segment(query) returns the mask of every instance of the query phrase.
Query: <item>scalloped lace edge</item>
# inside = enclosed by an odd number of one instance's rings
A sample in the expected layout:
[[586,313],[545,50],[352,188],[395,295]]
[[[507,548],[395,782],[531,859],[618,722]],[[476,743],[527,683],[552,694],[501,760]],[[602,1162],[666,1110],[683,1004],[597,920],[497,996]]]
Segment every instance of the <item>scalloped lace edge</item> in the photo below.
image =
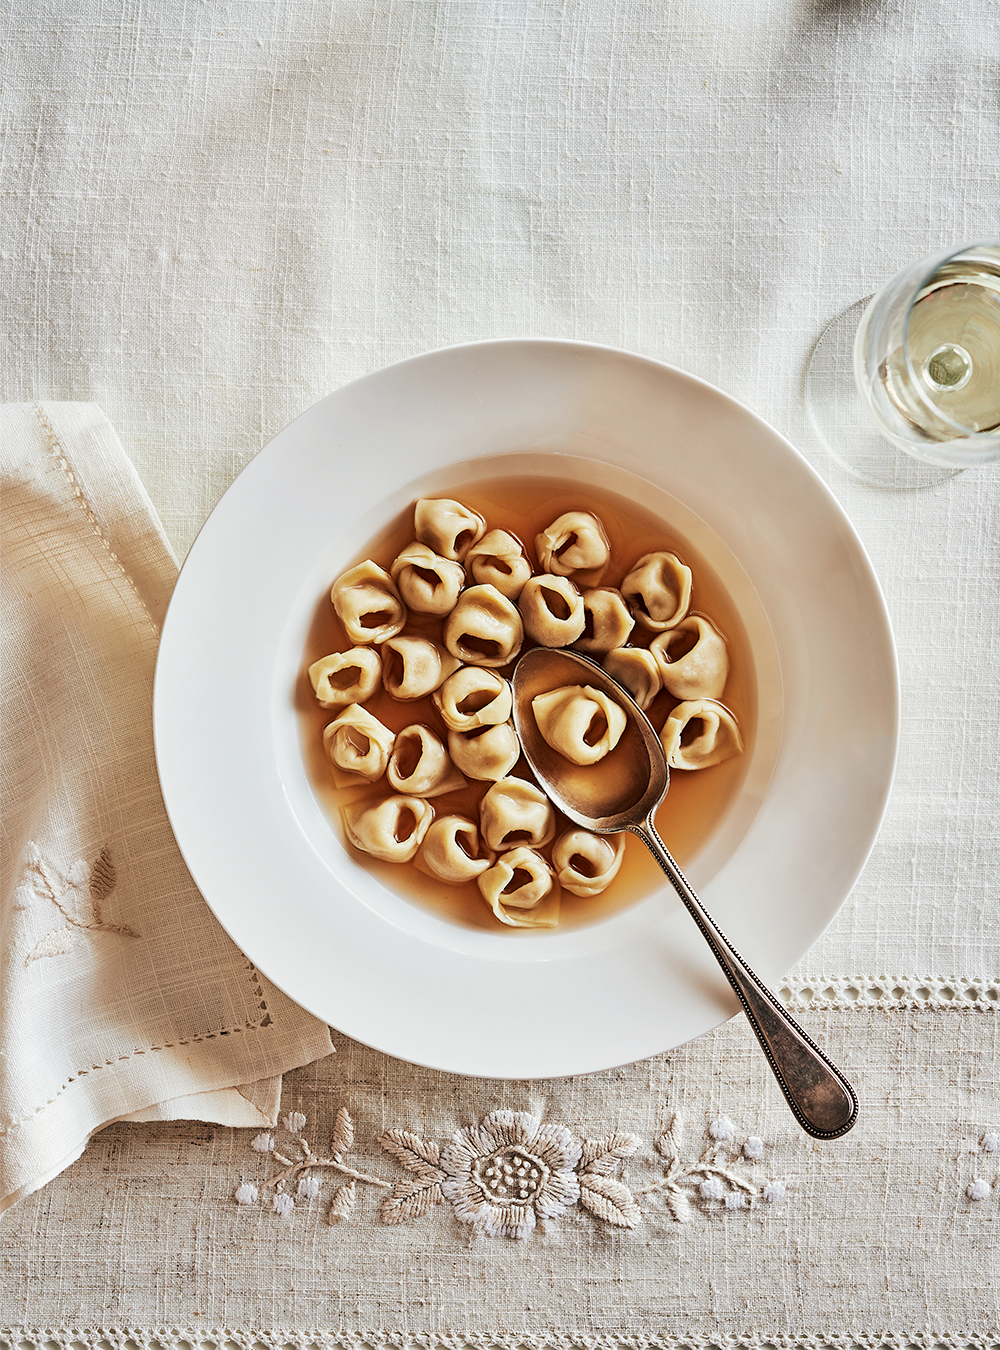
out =
[[333,1350],[334,1346],[351,1350],[553,1350],[815,1350],[1000,1350],[1000,1333],[995,1331],[959,1333],[932,1331],[908,1333],[870,1331],[849,1335],[829,1334],[800,1336],[763,1335],[674,1337],[667,1335],[610,1336],[587,1333],[504,1335],[491,1336],[375,1331],[295,1331],[250,1332],[243,1330],[168,1327],[145,1331],[134,1329],[52,1329],[28,1328],[0,1330],[1,1350],[53,1350],[190,1350]]
[[835,1010],[855,1008],[943,1010],[1000,1011],[1000,980],[966,977],[858,976],[807,975],[783,980],[777,992],[780,999],[790,1007],[814,1010]]

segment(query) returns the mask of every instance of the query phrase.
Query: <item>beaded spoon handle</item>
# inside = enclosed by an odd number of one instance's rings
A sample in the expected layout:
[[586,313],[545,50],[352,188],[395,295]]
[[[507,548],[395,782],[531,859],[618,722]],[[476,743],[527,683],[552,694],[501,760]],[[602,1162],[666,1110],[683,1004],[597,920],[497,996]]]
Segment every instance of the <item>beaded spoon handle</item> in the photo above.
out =
[[[669,787],[669,771],[658,735],[631,696],[596,663],[576,652],[538,647],[522,655],[513,673],[514,717],[522,748],[534,774],[556,806],[573,822],[596,833],[632,832],[650,849],[697,925],[739,999],[788,1104],[802,1128],[813,1137],[832,1140],[848,1132],[855,1124],[860,1106],[850,1083],[785,1009],[736,950],[703,905],[656,831],[653,818]],[[627,720],[616,771],[597,774],[572,764],[548,746],[539,731],[530,705],[534,696],[581,678],[613,699],[624,710]]]

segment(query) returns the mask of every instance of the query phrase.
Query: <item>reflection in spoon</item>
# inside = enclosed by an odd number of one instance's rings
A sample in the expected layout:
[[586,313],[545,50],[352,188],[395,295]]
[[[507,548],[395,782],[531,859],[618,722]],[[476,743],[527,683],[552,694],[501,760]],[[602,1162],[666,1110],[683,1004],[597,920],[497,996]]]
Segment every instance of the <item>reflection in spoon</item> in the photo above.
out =
[[[669,787],[669,772],[663,748],[653,727],[629,694],[596,663],[576,652],[540,647],[527,651],[516,664],[513,677],[514,719],[523,752],[536,778],[556,806],[575,824],[599,834],[615,834],[627,830],[637,835],[653,853],[701,931],[737,995],[791,1109],[804,1130],[814,1137],[831,1140],[848,1132],[857,1120],[858,1102],[852,1087],[749,967],[709,915],[654,828],[654,816]],[[536,696],[573,683],[585,683],[613,698],[626,714],[626,728],[614,749],[596,766],[576,766],[548,745],[540,733],[530,705]]]

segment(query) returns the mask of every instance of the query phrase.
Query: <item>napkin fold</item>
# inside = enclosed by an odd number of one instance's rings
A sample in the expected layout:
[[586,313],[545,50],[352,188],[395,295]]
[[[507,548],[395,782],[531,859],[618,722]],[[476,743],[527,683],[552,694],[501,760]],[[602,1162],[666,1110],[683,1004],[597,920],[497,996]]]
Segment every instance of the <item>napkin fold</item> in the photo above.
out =
[[179,569],[149,499],[108,420],[95,404],[59,403],[0,407],[0,460],[3,653],[0,669],[0,849],[0,1211],[41,1186],[78,1158],[92,1133],[115,1120],[199,1119],[234,1126],[271,1126],[277,1119],[281,1073],[333,1052],[328,1029],[272,986],[226,936],[196,889],[175,843],[159,791],[152,736],[152,689],[159,628]]

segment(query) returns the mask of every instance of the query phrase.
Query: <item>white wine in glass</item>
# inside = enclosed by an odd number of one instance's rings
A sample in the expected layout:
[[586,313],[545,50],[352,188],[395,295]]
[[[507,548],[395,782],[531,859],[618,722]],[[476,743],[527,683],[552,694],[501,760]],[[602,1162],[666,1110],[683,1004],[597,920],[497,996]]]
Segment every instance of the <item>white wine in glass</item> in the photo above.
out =
[[[905,268],[867,302],[834,321],[816,346],[807,377],[807,399],[812,420],[831,453],[855,475],[884,486],[921,486],[1000,457],[1000,241],[988,241],[934,254]],[[853,390],[844,378],[845,326],[858,323],[853,345]],[[909,465],[894,452],[895,446],[910,457]]]

